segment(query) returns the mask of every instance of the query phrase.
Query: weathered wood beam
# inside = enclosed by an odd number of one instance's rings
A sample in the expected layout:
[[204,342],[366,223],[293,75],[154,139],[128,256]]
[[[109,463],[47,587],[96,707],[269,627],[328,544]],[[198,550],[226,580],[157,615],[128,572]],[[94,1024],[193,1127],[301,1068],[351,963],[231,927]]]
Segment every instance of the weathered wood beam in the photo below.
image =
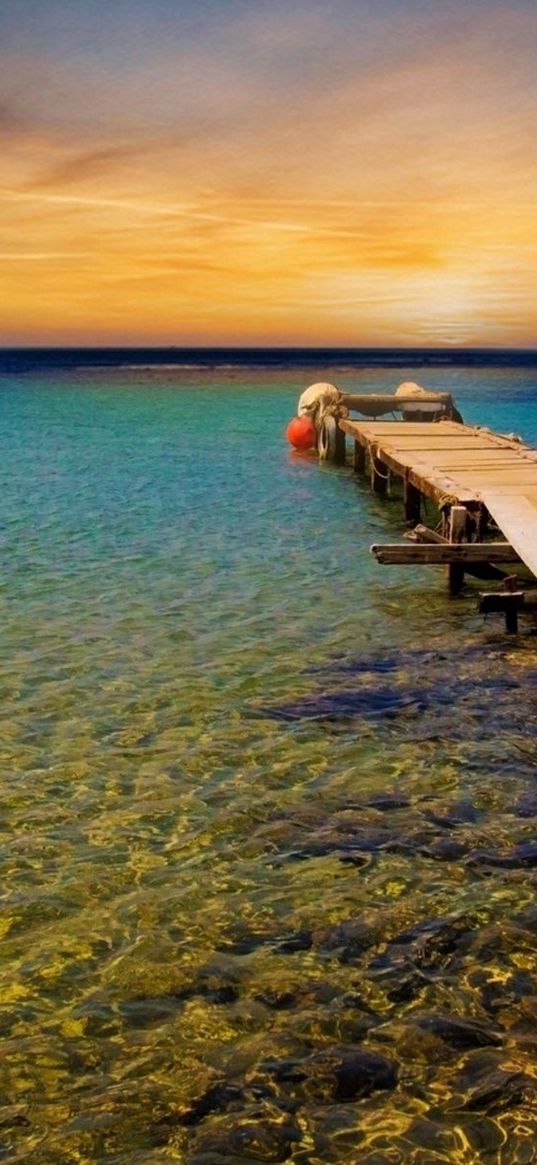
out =
[[486,562],[512,563],[520,561],[520,557],[508,543],[452,543],[443,541],[436,543],[415,543],[409,542],[390,544],[376,544],[371,546],[371,552],[379,563],[399,565],[427,565],[472,564]]
[[[467,537],[468,531],[468,512],[465,506],[455,504],[450,506],[448,524],[448,542],[454,544],[463,543]],[[464,566],[460,558],[452,558],[449,562],[448,568],[449,588],[451,594],[456,595],[460,592],[464,584]]]
[[[340,428],[363,446],[370,458],[376,457],[397,477],[405,479],[423,495],[441,506],[445,501],[445,497],[453,494],[453,480],[434,470],[433,480],[428,476],[429,470],[427,466],[421,466],[417,469],[402,461],[400,457],[393,455],[390,449],[381,444],[377,436],[371,437],[368,433],[361,430],[358,424],[343,418],[338,421]],[[473,493],[465,491],[459,498],[468,508],[479,507],[481,504]],[[399,427],[404,428],[404,422],[393,422]]]
[[[453,480],[435,469],[431,470],[424,465],[422,466],[417,458],[414,466],[410,466],[402,461],[400,457],[392,453],[390,449],[380,445],[380,441],[369,442],[370,447],[374,445],[378,455],[393,474],[401,478],[405,478],[425,496],[430,498],[439,505],[444,504],[446,496],[453,496]],[[476,506],[480,504],[477,498],[465,489],[464,495],[459,497],[466,507]]]
[[[465,573],[470,575],[483,581],[496,581],[500,582],[507,577],[506,572],[488,562],[471,563],[467,562],[465,565]],[[414,542],[423,543],[431,543],[444,544],[448,541],[441,534],[427,527],[422,524],[418,524],[414,529],[406,532],[404,536]]]
[[418,523],[413,530],[408,532],[404,537],[412,537],[412,540],[416,541],[419,543],[433,543],[442,544],[448,541],[442,535],[428,527],[420,523]]
[[343,393],[339,403],[347,408],[362,411],[369,416],[381,415],[393,411],[404,411],[410,405],[416,406],[422,404],[433,404],[437,406],[439,411],[445,406],[452,403],[452,397],[450,393],[426,393],[416,398],[385,394],[350,394]]

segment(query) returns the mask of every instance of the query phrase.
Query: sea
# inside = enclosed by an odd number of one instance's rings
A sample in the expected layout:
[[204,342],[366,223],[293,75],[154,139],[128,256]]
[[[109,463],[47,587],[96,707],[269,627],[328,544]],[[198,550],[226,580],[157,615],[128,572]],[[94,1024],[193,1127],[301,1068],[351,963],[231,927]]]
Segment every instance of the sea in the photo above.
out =
[[356,474],[289,449],[284,431],[304,387],[321,379],[356,392],[391,392],[404,379],[452,393],[464,419],[537,442],[537,353],[496,351],[356,350],[13,349],[0,352],[0,761],[2,879],[0,925],[0,1160],[35,1165],[236,1165],[287,1161],[300,1165],[485,1165],[534,1162],[537,1131],[537,642],[535,621],[524,619],[518,636],[507,636],[501,618],[477,613],[479,582],[450,599],[442,568],[380,567],[368,552],[372,543],[401,538],[401,499],[375,497]]

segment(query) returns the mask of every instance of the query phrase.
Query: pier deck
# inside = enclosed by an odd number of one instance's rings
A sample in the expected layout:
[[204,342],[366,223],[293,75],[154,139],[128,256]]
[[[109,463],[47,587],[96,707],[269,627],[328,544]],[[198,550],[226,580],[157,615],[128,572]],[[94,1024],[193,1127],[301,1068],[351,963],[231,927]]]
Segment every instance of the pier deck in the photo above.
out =
[[[484,528],[489,514],[513,550],[533,574],[537,577],[537,450],[514,439],[452,421],[424,422],[340,419],[338,427],[355,441],[355,468],[365,470],[367,457],[370,464],[372,487],[379,493],[385,492],[389,472],[401,478],[405,484],[407,519],[413,509],[419,511],[419,499],[422,495],[431,499],[440,507],[455,512],[458,507],[464,507],[467,513],[476,513]],[[464,541],[464,537],[449,535],[449,541]]]

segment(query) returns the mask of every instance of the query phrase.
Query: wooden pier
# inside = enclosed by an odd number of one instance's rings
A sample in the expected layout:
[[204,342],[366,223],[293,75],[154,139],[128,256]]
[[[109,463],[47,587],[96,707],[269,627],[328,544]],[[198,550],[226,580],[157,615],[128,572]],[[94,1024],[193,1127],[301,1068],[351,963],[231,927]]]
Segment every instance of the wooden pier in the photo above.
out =
[[[402,480],[406,522],[415,529],[407,536],[414,540],[371,548],[379,562],[398,564],[447,564],[451,593],[457,593],[462,588],[465,572],[481,578],[505,579],[506,589],[501,593],[482,596],[481,610],[503,610],[508,630],[516,630],[518,610],[530,605],[530,596],[519,589],[517,576],[505,576],[496,564],[523,564],[537,577],[537,451],[515,439],[451,420],[426,421],[356,420],[340,416],[337,420],[339,431],[354,440],[354,470],[369,474],[372,488],[378,495],[389,493],[392,477]],[[431,530],[421,522],[426,497],[437,505],[441,517],[440,530]]]

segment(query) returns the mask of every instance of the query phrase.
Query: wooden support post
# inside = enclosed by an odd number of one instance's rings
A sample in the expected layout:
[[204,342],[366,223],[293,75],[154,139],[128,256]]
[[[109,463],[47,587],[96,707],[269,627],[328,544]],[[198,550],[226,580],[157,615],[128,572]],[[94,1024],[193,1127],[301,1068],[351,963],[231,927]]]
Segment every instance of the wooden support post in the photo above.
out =
[[340,428],[336,417],[335,451],[334,454],[334,462],[338,465],[346,465],[346,437],[344,432]]
[[374,492],[380,495],[384,495],[387,491],[389,478],[389,471],[386,464],[372,453],[371,456],[371,486]]
[[[449,520],[449,542],[458,543],[464,541],[466,537],[467,519],[467,512],[466,507],[458,505],[452,505],[450,509]],[[464,566],[460,563],[451,563],[448,568],[449,578],[449,590],[452,595],[459,594],[464,584]]]
[[522,607],[533,605],[527,602],[527,598],[522,591],[505,592],[501,593],[482,594],[480,598],[479,607],[480,612],[484,614],[491,612],[500,612],[504,614],[506,632],[516,634],[518,630],[518,613]]
[[518,608],[513,601],[513,603],[507,605],[505,612],[505,628],[507,633],[518,634]]
[[404,498],[405,518],[408,523],[414,526],[420,522],[421,512],[421,492],[406,478],[404,482]]
[[489,520],[489,515],[485,506],[481,505],[478,513],[476,534],[478,542],[485,541],[488,532]]
[[354,448],[353,467],[355,472],[364,474],[366,466],[366,457],[365,448],[359,441],[355,440],[354,443]]

